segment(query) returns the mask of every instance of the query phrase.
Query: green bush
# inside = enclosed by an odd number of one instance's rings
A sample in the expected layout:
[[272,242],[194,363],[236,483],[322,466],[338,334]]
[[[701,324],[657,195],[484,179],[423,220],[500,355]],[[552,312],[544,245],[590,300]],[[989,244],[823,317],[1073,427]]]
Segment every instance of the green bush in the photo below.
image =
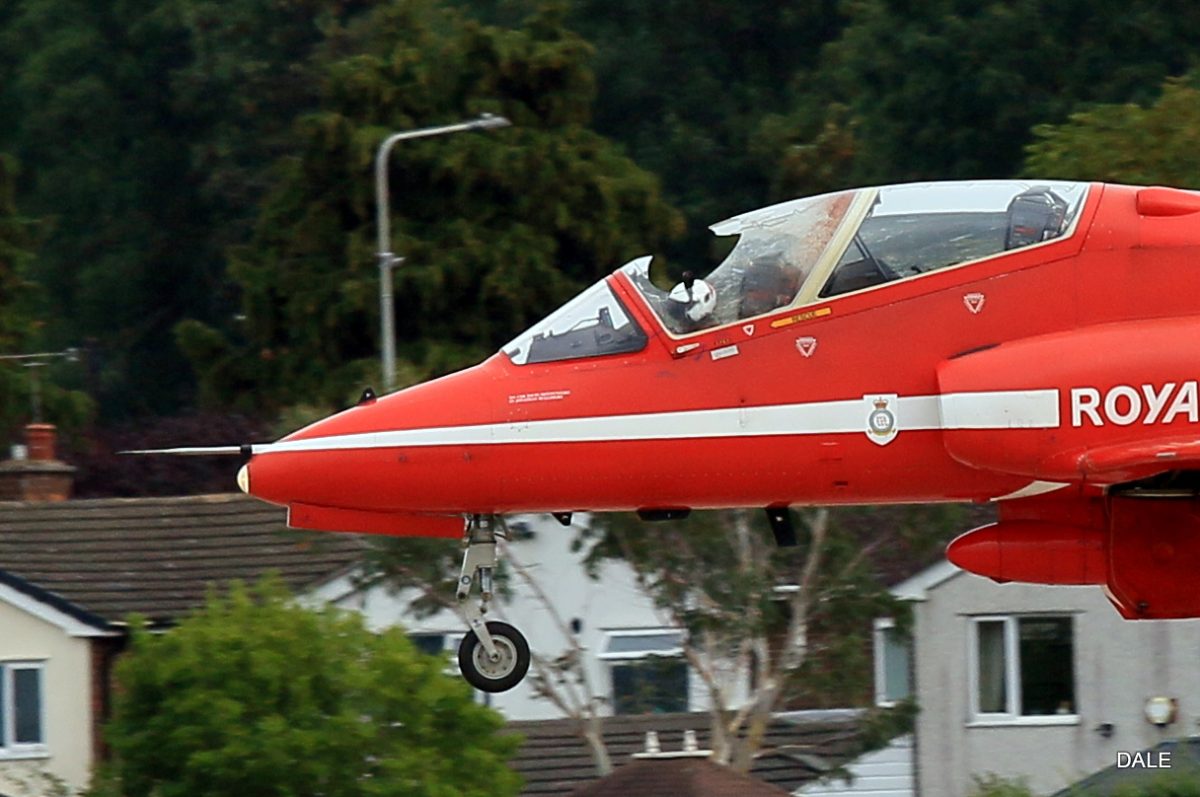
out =
[[114,716],[105,733],[115,755],[111,775],[125,797],[285,797],[315,796],[493,797],[518,793],[521,779],[505,765],[520,739],[497,734],[503,722],[498,714],[474,703],[466,684],[444,673],[445,661],[418,653],[400,630],[370,633],[359,616],[330,609],[312,611],[296,606],[279,585],[269,582],[250,590],[238,586],[226,598],[210,597],[206,607],[164,634],[135,631],[131,650],[118,665]]
[[1025,778],[1005,778],[993,773],[986,773],[985,775],[972,775],[972,787],[968,797],[1033,797],[1033,793],[1029,787]]

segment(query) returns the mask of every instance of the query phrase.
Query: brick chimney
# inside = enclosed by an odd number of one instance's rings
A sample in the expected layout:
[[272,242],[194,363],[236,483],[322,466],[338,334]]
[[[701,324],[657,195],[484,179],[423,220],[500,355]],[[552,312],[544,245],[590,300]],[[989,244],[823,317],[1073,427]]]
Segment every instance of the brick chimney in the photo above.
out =
[[69,499],[72,491],[75,468],[56,459],[56,426],[49,424],[30,424],[25,427],[25,446],[13,446],[12,458],[0,463],[0,501],[32,501],[45,502],[64,501]]

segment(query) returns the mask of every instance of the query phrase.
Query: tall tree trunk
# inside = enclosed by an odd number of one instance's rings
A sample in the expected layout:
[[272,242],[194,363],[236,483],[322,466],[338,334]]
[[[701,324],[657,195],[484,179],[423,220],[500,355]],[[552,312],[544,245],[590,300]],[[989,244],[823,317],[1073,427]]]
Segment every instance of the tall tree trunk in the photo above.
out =
[[587,745],[594,764],[597,775],[603,777],[611,773],[613,769],[610,756],[602,735],[602,722],[600,717],[593,713],[583,719],[582,723],[581,734]]

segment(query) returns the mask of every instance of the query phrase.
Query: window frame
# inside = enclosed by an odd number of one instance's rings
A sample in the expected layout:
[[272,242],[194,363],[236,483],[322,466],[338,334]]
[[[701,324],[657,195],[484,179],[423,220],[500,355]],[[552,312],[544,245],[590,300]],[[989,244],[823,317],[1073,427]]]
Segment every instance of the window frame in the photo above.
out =
[[[409,631],[406,635],[416,649],[427,655],[438,655],[456,651],[458,642],[456,640],[452,647],[450,638],[452,634],[446,631],[421,631],[413,632]],[[439,638],[440,644],[437,651],[428,651],[420,644],[420,640]],[[459,642],[464,635],[460,631],[457,638]]]
[[[1074,612],[1048,612],[1044,613],[993,615],[980,615],[968,617],[967,649],[968,657],[968,714],[967,727],[1020,726],[1050,726],[1077,725],[1081,722],[1078,705],[1078,673],[1076,665],[1076,628]],[[1020,713],[1021,699],[1021,672],[1019,622],[1024,619],[1069,619],[1071,623],[1072,656],[1071,671],[1074,696],[1072,713],[1027,715]],[[1005,701],[1006,710],[1002,712],[984,712],[980,710],[979,625],[990,622],[1002,622],[1004,631]]]
[[[683,641],[685,630],[678,628],[663,627],[657,628],[622,629],[604,629],[604,641],[602,649],[597,658],[604,666],[607,677],[609,706],[616,714],[617,700],[614,674],[617,667],[633,665],[655,659],[678,662],[683,665],[685,672],[684,691],[683,695],[684,711],[692,711],[692,672],[684,654]],[[609,643],[615,638],[629,638],[663,636],[676,635],[679,639],[679,646],[663,651],[630,651],[608,652]]]
[[[0,760],[13,760],[48,757],[49,751],[47,742],[46,665],[45,660],[15,659],[0,661],[0,715],[2,722],[0,729]],[[16,743],[16,724],[17,720],[16,703],[15,675],[16,671],[32,671],[37,673],[38,695],[37,715],[40,741]]]
[[897,699],[892,699],[887,690],[886,634],[898,628],[894,618],[875,618],[873,634],[874,656],[874,687],[875,705],[882,708],[891,708],[906,700],[912,699],[915,689],[913,648],[911,637],[907,638],[905,648],[906,660],[907,696]]

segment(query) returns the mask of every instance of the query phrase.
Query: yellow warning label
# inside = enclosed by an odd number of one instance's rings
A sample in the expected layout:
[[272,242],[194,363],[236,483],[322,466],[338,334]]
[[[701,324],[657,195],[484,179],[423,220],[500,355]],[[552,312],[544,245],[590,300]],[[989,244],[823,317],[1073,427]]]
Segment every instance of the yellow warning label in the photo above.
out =
[[800,313],[787,317],[775,320],[771,322],[771,328],[782,328],[800,322],[816,318],[827,316],[832,313],[832,309],[827,307],[817,309]]

